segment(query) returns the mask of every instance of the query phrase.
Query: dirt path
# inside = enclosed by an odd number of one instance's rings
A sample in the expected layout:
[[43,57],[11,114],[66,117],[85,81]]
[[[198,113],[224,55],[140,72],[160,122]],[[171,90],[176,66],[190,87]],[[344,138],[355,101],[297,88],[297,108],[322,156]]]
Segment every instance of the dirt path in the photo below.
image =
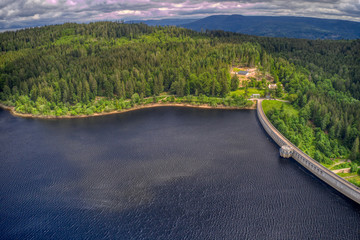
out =
[[337,174],[338,173],[350,173],[351,168],[345,168],[341,169],[331,170],[332,172]]
[[339,162],[332,164],[334,165],[329,166],[330,171],[333,167],[334,167],[343,163],[346,162],[344,159],[340,159],[342,160],[339,160]]

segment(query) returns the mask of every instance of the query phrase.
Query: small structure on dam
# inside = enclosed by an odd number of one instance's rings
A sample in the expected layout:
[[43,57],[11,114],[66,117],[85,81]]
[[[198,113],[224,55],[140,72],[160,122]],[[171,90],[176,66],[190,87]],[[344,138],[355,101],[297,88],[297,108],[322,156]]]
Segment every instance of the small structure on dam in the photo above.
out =
[[280,148],[279,153],[280,151],[280,156],[284,158],[289,158],[291,157],[293,153],[293,149],[289,146],[288,145],[284,145]]
[[278,145],[278,146],[282,146],[280,150],[280,155],[285,158],[291,157],[301,165],[327,184],[354,201],[360,205],[360,188],[356,186],[342,178],[323,166],[318,162],[303,152],[295,146],[292,149],[293,144],[287,139],[270,123],[265,114],[261,105],[262,99],[259,99],[257,103],[257,114],[261,124],[269,135]]

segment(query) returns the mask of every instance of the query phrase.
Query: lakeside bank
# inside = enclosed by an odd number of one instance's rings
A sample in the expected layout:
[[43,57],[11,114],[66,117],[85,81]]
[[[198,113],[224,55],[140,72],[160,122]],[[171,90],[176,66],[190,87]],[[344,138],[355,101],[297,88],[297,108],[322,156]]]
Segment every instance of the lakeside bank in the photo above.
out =
[[99,113],[95,113],[88,115],[83,114],[79,115],[65,115],[61,116],[47,115],[37,115],[26,113],[20,113],[15,110],[15,107],[7,106],[0,103],[0,108],[9,111],[13,116],[26,118],[45,119],[67,119],[86,118],[103,116],[124,113],[137,110],[149,108],[164,107],[181,107],[192,108],[207,109],[211,109],[234,110],[248,109],[256,110],[256,104],[253,100],[253,105],[249,107],[234,107],[221,105],[215,106],[211,106],[207,104],[203,104],[195,105],[184,103],[152,103],[148,104],[136,105],[133,107],[126,109],[119,110]]

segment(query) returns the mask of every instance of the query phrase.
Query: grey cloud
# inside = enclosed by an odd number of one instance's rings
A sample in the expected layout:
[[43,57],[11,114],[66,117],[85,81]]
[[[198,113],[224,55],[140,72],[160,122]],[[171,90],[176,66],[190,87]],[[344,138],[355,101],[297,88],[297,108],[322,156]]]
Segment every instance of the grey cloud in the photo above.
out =
[[[274,16],[279,15],[322,17],[360,21],[360,2],[357,0],[302,0],[296,1],[274,0],[242,0],[238,1],[230,0],[172,0],[168,1],[154,0],[145,2],[140,0],[113,2],[107,5],[105,1],[94,1],[90,0],[82,1],[82,6],[70,6],[66,4],[67,0],[59,0],[57,4],[53,5],[45,4],[44,1],[36,0],[1,0],[0,5],[0,29],[19,25],[28,26],[32,26],[43,23],[50,24],[70,21],[77,22],[85,22],[104,19],[110,20],[115,17],[114,21],[121,18],[128,19],[148,19],[161,17],[168,18],[169,15],[173,18],[185,16],[190,17],[190,16],[205,17],[209,15],[216,14],[270,15]],[[130,14],[123,16],[118,16],[113,12],[126,10],[131,11],[139,11],[142,15],[133,16]],[[241,7],[227,8],[213,7],[214,3],[221,3],[221,6],[228,6],[240,4]],[[170,11],[159,11],[156,9],[169,7]],[[177,7],[172,4],[183,4],[185,7]],[[202,6],[200,10],[198,6]]]
[[15,1],[9,0],[4,0],[0,2],[0,9],[1,9],[13,3]]
[[[333,3],[333,4],[341,2],[341,0],[304,0],[296,1],[278,0],[239,0],[211,0],[206,2],[225,2],[244,3],[281,3],[284,5],[285,5],[292,2],[302,2],[319,3]],[[203,1],[191,1],[194,2],[205,2]]]
[[[184,3],[187,1],[181,0],[170,0],[166,1],[166,3]],[[153,0],[151,2],[158,3],[162,3],[165,1],[161,0]],[[190,1],[193,2],[197,2],[195,1]],[[200,2],[202,2],[201,0]]]

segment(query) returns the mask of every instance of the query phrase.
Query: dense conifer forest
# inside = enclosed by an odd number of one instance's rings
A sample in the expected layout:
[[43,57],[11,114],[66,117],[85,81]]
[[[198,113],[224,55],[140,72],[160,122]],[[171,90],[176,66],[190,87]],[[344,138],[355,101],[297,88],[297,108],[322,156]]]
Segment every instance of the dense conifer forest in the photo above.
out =
[[[198,95],[225,97],[230,91],[230,75],[228,69],[232,61],[239,59],[256,64],[255,59],[248,59],[259,55],[260,47],[248,43],[240,44],[223,43],[219,41],[214,41],[207,37],[185,29],[154,27],[149,27],[143,24],[121,24],[109,22],[88,24],[69,24],[5,33],[1,35],[1,47],[2,51],[1,66],[1,99],[17,105],[17,111],[46,114],[46,110],[27,104],[22,104],[21,110],[16,102],[20,100],[34,102],[36,106],[41,105],[45,102],[52,103],[58,106],[65,104],[87,103],[93,100],[99,95],[111,99],[130,99],[134,94],[138,94],[141,99],[152,96],[156,96],[163,92],[175,93],[177,96]],[[20,95],[30,99],[19,98]]]
[[99,22],[87,24],[67,24],[28,29],[0,34],[0,97],[3,104],[14,107],[17,112],[48,115],[88,114],[126,108],[145,101],[157,101],[157,97],[164,93],[175,96],[183,100],[208,102],[210,105],[249,106],[246,96],[231,95],[231,90],[236,90],[237,83],[232,82],[229,70],[232,65],[241,65],[258,68],[262,72],[271,74],[275,82],[284,86],[286,97],[297,111],[298,115],[287,114],[283,111],[272,110],[267,113],[269,117],[279,130],[302,149],[317,160],[325,164],[330,164],[332,158],[350,158],[355,162],[360,163],[359,144],[360,126],[360,40],[311,40],[258,37],[219,31],[208,31],[201,33],[181,28],[171,27],[150,27],[144,24],[127,24],[112,22]]

